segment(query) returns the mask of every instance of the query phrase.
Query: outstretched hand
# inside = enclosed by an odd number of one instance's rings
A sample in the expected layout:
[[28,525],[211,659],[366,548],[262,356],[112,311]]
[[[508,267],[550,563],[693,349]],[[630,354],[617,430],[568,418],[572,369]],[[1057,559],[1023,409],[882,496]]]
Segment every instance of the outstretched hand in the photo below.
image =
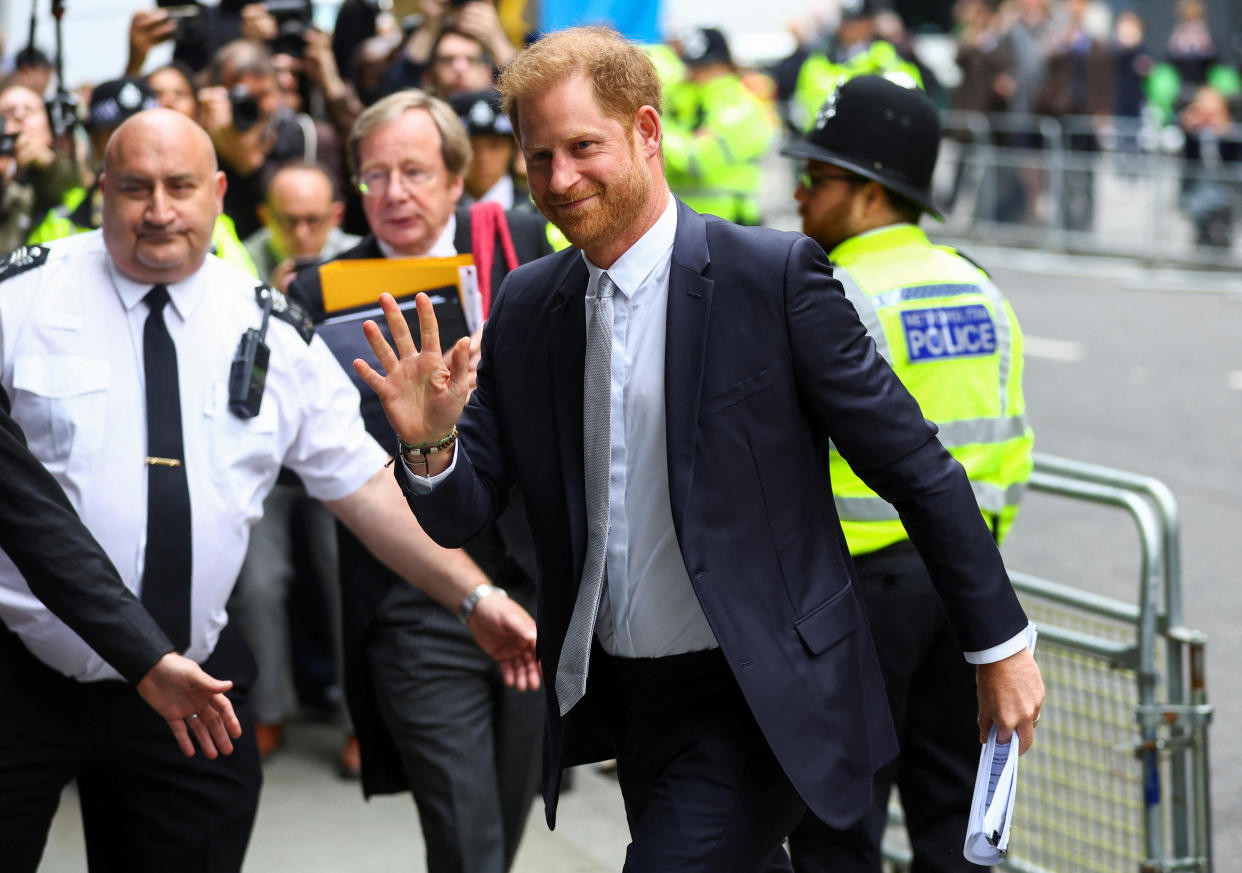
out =
[[535,657],[536,623],[525,609],[507,597],[492,594],[480,600],[468,619],[468,627],[480,647],[499,664],[504,683],[521,691],[539,689],[541,681],[541,671]]
[[979,710],[977,719],[981,743],[986,742],[991,725],[997,724],[997,742],[1007,743],[1015,731],[1019,737],[1019,752],[1024,755],[1032,743],[1045,693],[1040,671],[1029,649],[1024,648],[1017,653],[997,662],[978,665],[977,672]]
[[380,304],[395,345],[395,351],[384,338],[377,324],[370,319],[363,324],[364,333],[385,374],[381,375],[360,358],[353,361],[354,369],[380,399],[390,424],[403,441],[417,445],[434,443],[448,435],[460,416],[470,392],[470,338],[464,337],[442,355],[437,322],[432,304],[426,294],[420,292],[416,297],[421,349],[416,349],[404,316],[393,297],[385,292],[380,297]]
[[182,752],[187,756],[195,755],[194,743],[190,737],[191,731],[207,758],[214,759],[220,754],[232,754],[233,748],[231,740],[241,737],[242,727],[225,692],[232,688],[233,682],[216,679],[204,672],[197,663],[174,652],[169,652],[138,682],[137,691],[150,706],[166,720]]

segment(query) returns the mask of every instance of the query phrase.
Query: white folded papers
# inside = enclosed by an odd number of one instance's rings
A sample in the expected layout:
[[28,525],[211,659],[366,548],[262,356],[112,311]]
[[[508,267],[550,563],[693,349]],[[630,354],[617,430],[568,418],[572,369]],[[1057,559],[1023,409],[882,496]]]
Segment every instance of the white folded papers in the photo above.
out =
[[[997,728],[993,724],[986,744],[981,752],[963,852],[964,856],[973,863],[992,867],[1005,859],[1009,842],[1011,818],[1015,800],[1019,757],[1019,740],[1016,730],[1007,743],[997,743]],[[1027,646],[1033,653],[1037,634],[1031,624],[1028,628]]]

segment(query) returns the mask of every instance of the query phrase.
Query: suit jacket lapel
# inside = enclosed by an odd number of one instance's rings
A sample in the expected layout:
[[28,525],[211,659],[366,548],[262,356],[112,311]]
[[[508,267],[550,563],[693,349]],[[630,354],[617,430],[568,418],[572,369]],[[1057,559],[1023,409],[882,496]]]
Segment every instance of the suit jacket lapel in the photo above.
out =
[[552,373],[555,423],[561,461],[561,469],[569,518],[571,522],[570,538],[575,567],[580,571],[585,553],[585,523],[583,410],[585,335],[585,290],[590,276],[576,248],[568,258],[568,264],[553,283],[555,289],[549,319],[550,358]]
[[667,457],[671,508],[675,526],[681,531],[685,506],[693,476],[698,414],[700,404],[708,327],[714,286],[714,281],[702,275],[710,261],[707,245],[705,219],[678,201],[678,221],[670,269],[666,337],[665,385]]

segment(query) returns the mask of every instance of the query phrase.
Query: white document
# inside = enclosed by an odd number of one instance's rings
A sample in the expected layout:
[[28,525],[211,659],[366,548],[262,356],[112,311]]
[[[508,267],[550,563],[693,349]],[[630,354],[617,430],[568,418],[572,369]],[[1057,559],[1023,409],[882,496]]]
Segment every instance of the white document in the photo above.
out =
[[[973,863],[985,866],[995,866],[1004,860],[1009,842],[1011,818],[1016,795],[1017,773],[1019,758],[1019,738],[1015,731],[1008,743],[997,743],[997,727],[993,725],[981,753],[963,851],[964,856]],[[1029,625],[1027,635],[1027,647],[1033,654],[1037,635],[1035,626]]]

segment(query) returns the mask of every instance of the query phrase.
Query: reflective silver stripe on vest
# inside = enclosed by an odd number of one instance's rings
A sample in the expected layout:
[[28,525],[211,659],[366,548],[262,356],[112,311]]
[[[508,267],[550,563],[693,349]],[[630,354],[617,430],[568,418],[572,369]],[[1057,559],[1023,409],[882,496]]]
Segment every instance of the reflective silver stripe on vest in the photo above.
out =
[[999,290],[989,278],[981,278],[977,286],[994,305],[996,322],[995,326],[998,355],[998,409],[1007,410],[1007,389],[1012,353],[1012,327],[1005,301]]
[[875,343],[878,351],[891,365],[892,361],[891,350],[880,320],[877,305],[872,298],[865,293],[846,268],[833,265],[833,276],[842,283],[846,298],[852,303],[864,327]]
[[[841,521],[870,523],[900,520],[896,509],[882,498],[842,497],[834,495],[834,502]],[[1026,491],[1026,483],[1016,483],[1004,488],[984,482],[970,481],[977,504],[982,511],[997,515],[1001,514],[1006,507],[1017,506]]]
[[976,444],[998,444],[1024,436],[1028,426],[1026,415],[992,418],[966,419],[942,423],[937,423],[940,442],[947,448],[951,448]]

